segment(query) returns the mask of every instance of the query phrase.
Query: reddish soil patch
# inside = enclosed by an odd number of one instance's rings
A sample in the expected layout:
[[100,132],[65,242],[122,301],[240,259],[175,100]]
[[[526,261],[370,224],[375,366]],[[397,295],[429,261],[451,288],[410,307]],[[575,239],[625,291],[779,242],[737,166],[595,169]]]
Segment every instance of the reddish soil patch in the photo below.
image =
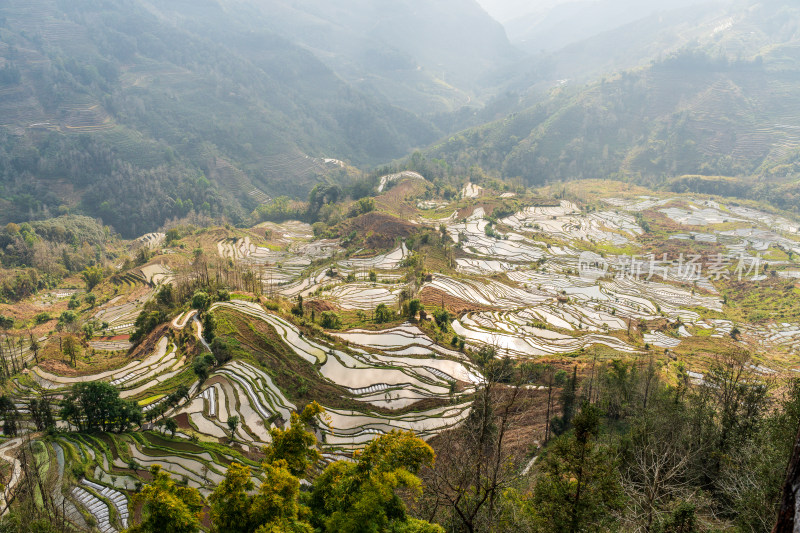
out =
[[77,371],[64,362],[59,360],[48,359],[41,361],[39,366],[46,371],[54,374],[67,376],[72,375],[76,375]]
[[124,341],[129,340],[130,336],[131,335],[118,335],[116,336],[111,336],[99,337],[95,340],[104,341]]
[[174,418],[178,425],[179,429],[184,430],[188,430],[192,428],[189,422],[189,417],[187,413],[181,413],[174,417]]
[[309,310],[314,310],[317,314],[325,311],[338,311],[339,307],[335,304],[331,302],[324,300],[312,300],[310,301],[305,301],[304,304]]
[[419,294],[419,298],[422,303],[430,308],[435,307],[440,307],[444,304],[445,308],[458,314],[470,311],[475,311],[492,310],[491,307],[478,304],[450,295],[438,289],[430,287],[425,287]]
[[378,249],[393,247],[398,239],[408,237],[417,230],[416,226],[402,219],[384,213],[372,212],[360,216],[344,224],[342,233],[346,235],[353,231],[365,239],[365,243],[371,248]]

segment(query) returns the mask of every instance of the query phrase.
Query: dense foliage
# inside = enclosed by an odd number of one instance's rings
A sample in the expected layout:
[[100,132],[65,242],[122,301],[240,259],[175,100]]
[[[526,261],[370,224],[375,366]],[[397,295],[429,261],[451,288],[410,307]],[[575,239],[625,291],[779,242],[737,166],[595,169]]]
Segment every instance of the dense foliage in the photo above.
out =
[[107,382],[95,381],[74,385],[71,391],[61,402],[61,417],[80,431],[124,432],[142,423],[142,408],[135,402],[119,398],[119,390]]

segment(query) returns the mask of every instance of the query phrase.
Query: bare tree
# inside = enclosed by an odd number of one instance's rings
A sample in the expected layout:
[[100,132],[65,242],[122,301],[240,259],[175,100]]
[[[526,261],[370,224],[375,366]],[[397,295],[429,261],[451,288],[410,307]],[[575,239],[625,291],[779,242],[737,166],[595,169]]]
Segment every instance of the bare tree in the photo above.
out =
[[[499,501],[503,491],[518,479],[521,455],[507,444],[516,417],[525,410],[526,389],[521,385],[529,380],[516,374],[508,359],[496,359],[494,349],[484,348],[477,357],[484,375],[483,382],[479,386],[468,417],[460,427],[444,432],[435,444],[438,458],[436,465],[423,473],[427,497],[425,510],[429,520],[449,524],[453,530],[472,532],[484,530],[495,520],[499,511]],[[515,384],[509,385],[503,383],[513,379]]]
[[651,532],[659,517],[668,510],[671,503],[691,497],[697,476],[693,466],[699,452],[696,441],[690,437],[690,423],[683,406],[666,398],[644,412],[633,421],[630,436],[630,443],[621,462],[624,489],[628,497],[622,518],[634,532]]

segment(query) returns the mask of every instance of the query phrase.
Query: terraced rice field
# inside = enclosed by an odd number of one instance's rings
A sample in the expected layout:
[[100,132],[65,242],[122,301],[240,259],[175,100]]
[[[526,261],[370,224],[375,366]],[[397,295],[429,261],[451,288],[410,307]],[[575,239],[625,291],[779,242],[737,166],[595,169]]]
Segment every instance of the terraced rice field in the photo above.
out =
[[478,198],[481,194],[483,187],[472,183],[468,183],[464,185],[464,186],[461,192],[461,198]]
[[441,291],[454,297],[481,305],[496,307],[503,309],[513,309],[541,304],[551,299],[547,296],[536,291],[514,287],[492,280],[485,282],[469,279],[460,280],[437,274],[430,283],[426,283],[425,287],[430,287]]
[[573,336],[516,323],[514,315],[478,313],[472,313],[452,322],[453,330],[467,341],[467,344],[477,349],[483,346],[494,347],[500,355],[518,358],[549,355],[574,352],[597,344],[604,345],[622,353],[637,353],[636,348],[612,336],[589,333],[578,336]]
[[121,389],[120,395],[124,398],[137,396],[177,375],[187,367],[186,356],[179,357],[173,346],[169,344],[167,337],[163,337],[158,343],[154,352],[141,360],[134,360],[121,368],[96,374],[74,377],[57,375],[46,371],[37,366],[30,370],[30,375],[39,386],[46,390],[59,390],[75,384],[96,381],[107,381]]
[[95,313],[94,318],[100,323],[109,323],[108,331],[112,332],[117,335],[131,333],[133,330],[134,323],[144,305],[154,294],[155,290],[150,290],[131,300],[127,300],[125,295],[121,295],[114,298],[105,304]]
[[379,193],[384,191],[388,185],[400,180],[405,179],[416,179],[425,181],[425,178],[417,172],[409,171],[406,171],[398,173],[389,175],[382,176],[377,190]]
[[352,283],[350,284],[340,285],[328,291],[324,291],[320,296],[320,298],[337,304],[340,308],[344,309],[353,310],[357,309],[364,310],[374,310],[378,305],[383,304],[393,308],[397,306],[402,288],[398,286],[386,286],[370,283]]
[[149,233],[142,236],[137,239],[136,242],[152,250],[154,250],[162,246],[165,242],[166,238],[166,233],[156,232],[154,233]]
[[170,283],[174,276],[172,271],[167,266],[157,263],[144,266],[139,269],[147,283],[153,286],[157,286],[166,283]]
[[[416,327],[409,325],[379,332],[356,330],[336,335],[353,347],[346,351],[320,341],[312,341],[303,336],[293,325],[252,303],[239,301],[214,304],[213,309],[228,308],[268,322],[297,356],[317,365],[320,378],[343,388],[353,398],[364,404],[364,411],[327,410],[331,420],[321,422],[321,430],[328,443],[344,449],[362,445],[367,437],[393,428],[420,427],[430,437],[436,429],[457,423],[466,407],[441,411],[434,409],[436,419],[425,429],[420,424],[429,416],[418,412],[382,416],[373,411],[370,406],[393,410],[404,409],[422,400],[430,398],[451,399],[451,383],[462,381],[468,388],[459,394],[459,398],[469,394],[481,377],[463,355],[436,345]],[[295,407],[265,373],[251,365],[242,362],[226,365],[215,374],[201,398],[185,408],[198,430],[209,435],[220,436],[225,432],[223,425],[232,408],[248,423],[242,428],[240,437],[249,442],[268,442],[267,428],[278,419],[286,421]],[[370,420],[366,427],[357,428],[357,420]]]
[[586,214],[582,214],[576,205],[568,201],[562,201],[558,207],[529,207],[519,213],[503,219],[502,223],[519,231],[534,229],[544,232],[549,236],[570,240],[574,239],[593,242],[608,242],[617,246],[623,246],[629,243],[631,238],[635,237],[643,232],[632,216],[608,211]]

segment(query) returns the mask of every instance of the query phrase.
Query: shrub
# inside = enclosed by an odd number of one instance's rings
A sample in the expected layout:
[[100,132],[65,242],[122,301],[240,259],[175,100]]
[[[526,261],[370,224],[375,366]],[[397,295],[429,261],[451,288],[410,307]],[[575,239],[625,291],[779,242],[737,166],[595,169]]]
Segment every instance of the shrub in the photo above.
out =
[[73,295],[70,299],[68,303],[68,309],[71,309],[70,310],[79,308],[81,304],[81,302],[80,298],[75,295]]
[[211,369],[214,365],[215,360],[213,354],[206,352],[195,357],[192,366],[193,372],[197,375],[201,382],[207,379]]
[[59,325],[63,326],[74,323],[78,316],[72,311],[65,311],[60,314],[58,321]]
[[322,319],[321,324],[324,328],[331,329],[340,329],[342,326],[342,321],[341,316],[336,313],[332,311],[326,311],[322,313]]
[[209,296],[206,292],[200,291],[196,291],[192,298],[192,307],[201,311],[205,311],[210,306],[211,300]]
[[233,342],[227,339],[216,337],[211,344],[212,353],[219,364],[224,364],[232,359],[235,346]]
[[376,323],[384,323],[391,322],[395,317],[394,311],[389,308],[386,304],[379,304],[375,311],[375,319]]
[[440,308],[441,309],[437,309],[433,312],[433,316],[437,324],[443,331],[447,331],[450,320],[450,315],[448,311]]

